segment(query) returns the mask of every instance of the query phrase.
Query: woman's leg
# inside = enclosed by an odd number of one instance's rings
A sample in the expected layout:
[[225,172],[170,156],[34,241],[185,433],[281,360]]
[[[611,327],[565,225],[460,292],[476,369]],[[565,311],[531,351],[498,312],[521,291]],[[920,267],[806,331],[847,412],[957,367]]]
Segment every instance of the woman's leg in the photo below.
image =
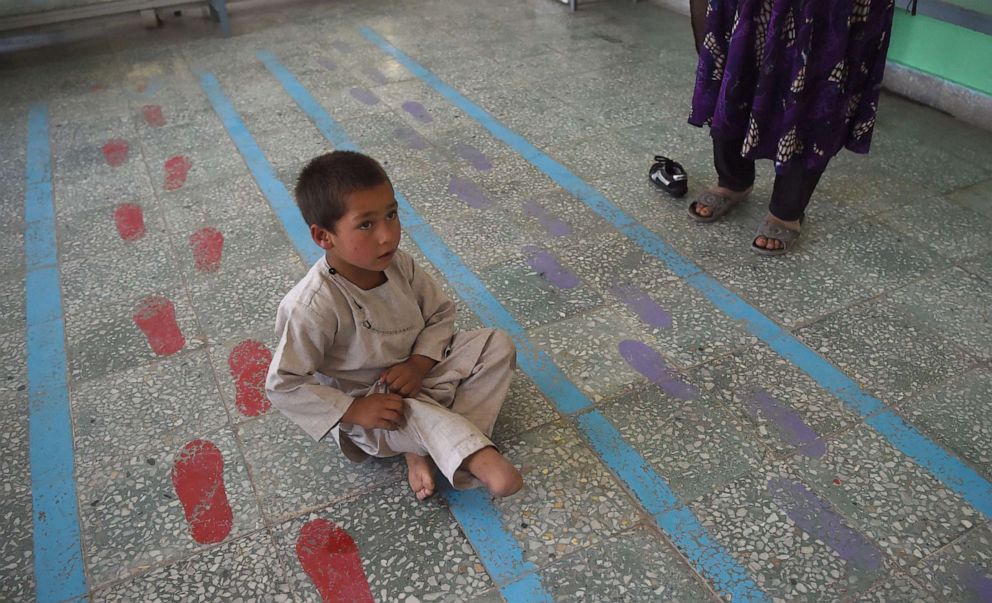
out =
[[[804,214],[823,172],[808,170],[796,161],[780,169],[775,180],[772,196],[769,206],[769,219],[780,224],[785,227],[796,231],[800,230],[800,221]],[[784,245],[779,240],[762,236],[757,236],[754,241],[755,246],[770,250],[780,249]]]
[[806,169],[796,162],[785,167],[782,173],[776,176],[769,208],[770,214],[783,221],[798,221],[802,216],[823,173],[822,171],[812,171]]
[[690,204],[689,211],[700,218],[709,218],[719,211],[713,219],[727,212],[746,198],[755,180],[755,162],[741,156],[742,141],[726,141],[713,137],[714,166],[718,177],[718,185],[705,191]]
[[740,156],[744,141],[725,141],[713,137],[714,161],[714,166],[717,172],[719,186],[735,192],[743,192],[752,187],[755,179],[755,161]]
[[705,34],[706,22],[707,0],[690,0],[690,11],[691,23],[694,39],[696,49],[698,54],[703,42]]

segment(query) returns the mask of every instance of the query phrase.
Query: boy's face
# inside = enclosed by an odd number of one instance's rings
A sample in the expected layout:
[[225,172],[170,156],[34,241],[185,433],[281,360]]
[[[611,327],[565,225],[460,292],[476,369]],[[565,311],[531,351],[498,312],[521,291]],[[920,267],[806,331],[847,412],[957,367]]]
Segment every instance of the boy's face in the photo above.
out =
[[400,242],[401,231],[397,205],[390,182],[383,182],[377,186],[350,194],[346,200],[347,209],[331,231],[317,226],[311,226],[311,233],[316,243],[328,252],[332,266],[350,280],[357,283],[379,275],[390,263]]

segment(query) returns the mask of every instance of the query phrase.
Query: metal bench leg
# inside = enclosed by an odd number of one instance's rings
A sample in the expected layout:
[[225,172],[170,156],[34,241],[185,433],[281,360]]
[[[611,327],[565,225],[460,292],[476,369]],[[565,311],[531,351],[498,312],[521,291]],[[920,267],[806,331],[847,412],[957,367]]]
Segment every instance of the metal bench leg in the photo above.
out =
[[229,19],[225,0],[207,0],[212,15],[220,24],[224,37],[229,37],[231,34]]

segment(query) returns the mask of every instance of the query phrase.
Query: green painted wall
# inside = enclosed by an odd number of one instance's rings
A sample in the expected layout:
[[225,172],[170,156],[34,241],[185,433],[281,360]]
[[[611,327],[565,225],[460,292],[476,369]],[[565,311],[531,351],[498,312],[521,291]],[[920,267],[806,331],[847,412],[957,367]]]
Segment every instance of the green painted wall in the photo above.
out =
[[[897,63],[985,93],[992,96],[992,37],[984,34],[923,16],[911,16],[897,8],[895,16],[888,58]],[[958,0],[957,5],[968,6],[967,0]]]

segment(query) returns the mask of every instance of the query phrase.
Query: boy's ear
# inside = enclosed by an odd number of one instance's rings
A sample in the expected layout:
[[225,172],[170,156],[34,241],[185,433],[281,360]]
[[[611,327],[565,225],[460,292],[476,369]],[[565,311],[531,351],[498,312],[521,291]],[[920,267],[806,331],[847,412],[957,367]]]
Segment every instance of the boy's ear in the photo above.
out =
[[313,240],[320,248],[326,251],[333,248],[333,234],[330,230],[315,224],[310,226],[310,233]]

